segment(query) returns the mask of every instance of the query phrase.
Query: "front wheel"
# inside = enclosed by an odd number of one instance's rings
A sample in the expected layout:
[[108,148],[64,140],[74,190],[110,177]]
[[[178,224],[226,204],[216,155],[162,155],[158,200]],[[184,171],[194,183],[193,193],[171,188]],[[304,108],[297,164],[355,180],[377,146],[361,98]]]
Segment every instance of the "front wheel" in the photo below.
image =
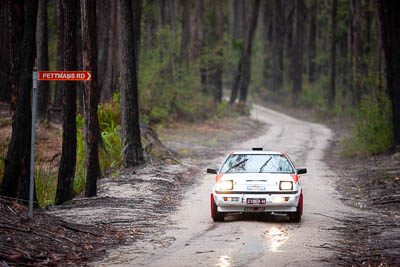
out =
[[299,201],[296,212],[294,212],[290,214],[289,215],[290,220],[294,222],[301,222],[301,219],[303,211],[303,194],[301,193]]
[[220,222],[224,221],[224,214],[219,212],[218,213],[217,206],[214,201],[213,194],[211,194],[211,216],[214,222]]

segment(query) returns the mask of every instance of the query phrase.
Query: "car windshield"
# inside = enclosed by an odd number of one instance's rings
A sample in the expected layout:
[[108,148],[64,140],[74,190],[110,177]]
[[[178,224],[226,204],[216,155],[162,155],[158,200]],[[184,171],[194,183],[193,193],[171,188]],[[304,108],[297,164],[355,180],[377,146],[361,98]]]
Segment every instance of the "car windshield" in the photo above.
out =
[[221,169],[221,173],[294,173],[294,169],[288,159],[285,155],[277,154],[231,154],[224,163]]

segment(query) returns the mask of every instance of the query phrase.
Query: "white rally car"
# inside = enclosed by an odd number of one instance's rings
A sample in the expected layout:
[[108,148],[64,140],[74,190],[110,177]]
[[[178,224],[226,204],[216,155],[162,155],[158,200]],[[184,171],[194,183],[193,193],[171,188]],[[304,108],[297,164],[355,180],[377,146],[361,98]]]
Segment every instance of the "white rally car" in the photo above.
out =
[[214,221],[224,221],[224,217],[231,213],[263,212],[264,213],[283,213],[288,215],[292,222],[300,222],[303,211],[303,193],[300,184],[300,179],[299,175],[307,173],[307,168],[296,168],[286,153],[267,151],[263,151],[262,148],[253,148],[252,151],[231,152],[227,157],[219,169],[207,169],[207,173],[216,174],[215,183],[212,189],[211,200],[211,214]]

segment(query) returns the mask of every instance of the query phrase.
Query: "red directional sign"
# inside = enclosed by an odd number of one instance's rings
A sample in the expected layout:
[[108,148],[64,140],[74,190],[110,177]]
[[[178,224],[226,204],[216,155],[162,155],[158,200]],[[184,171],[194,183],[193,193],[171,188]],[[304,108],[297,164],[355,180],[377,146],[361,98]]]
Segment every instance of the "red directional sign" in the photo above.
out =
[[52,80],[59,81],[63,80],[64,81],[91,81],[91,71],[39,71],[39,80],[49,81]]

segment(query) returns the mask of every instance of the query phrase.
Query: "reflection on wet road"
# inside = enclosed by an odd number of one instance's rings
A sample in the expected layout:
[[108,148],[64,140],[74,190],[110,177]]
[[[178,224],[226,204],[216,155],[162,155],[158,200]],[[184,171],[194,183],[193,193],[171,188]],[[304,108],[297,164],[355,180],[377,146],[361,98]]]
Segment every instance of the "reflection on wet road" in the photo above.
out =
[[278,249],[289,239],[289,236],[284,227],[278,225],[274,225],[269,229],[268,234],[268,240],[270,243],[270,251],[275,252],[284,252]]
[[218,259],[218,263],[216,265],[219,267],[226,267],[231,266],[231,262],[232,258],[228,256],[220,256]]

